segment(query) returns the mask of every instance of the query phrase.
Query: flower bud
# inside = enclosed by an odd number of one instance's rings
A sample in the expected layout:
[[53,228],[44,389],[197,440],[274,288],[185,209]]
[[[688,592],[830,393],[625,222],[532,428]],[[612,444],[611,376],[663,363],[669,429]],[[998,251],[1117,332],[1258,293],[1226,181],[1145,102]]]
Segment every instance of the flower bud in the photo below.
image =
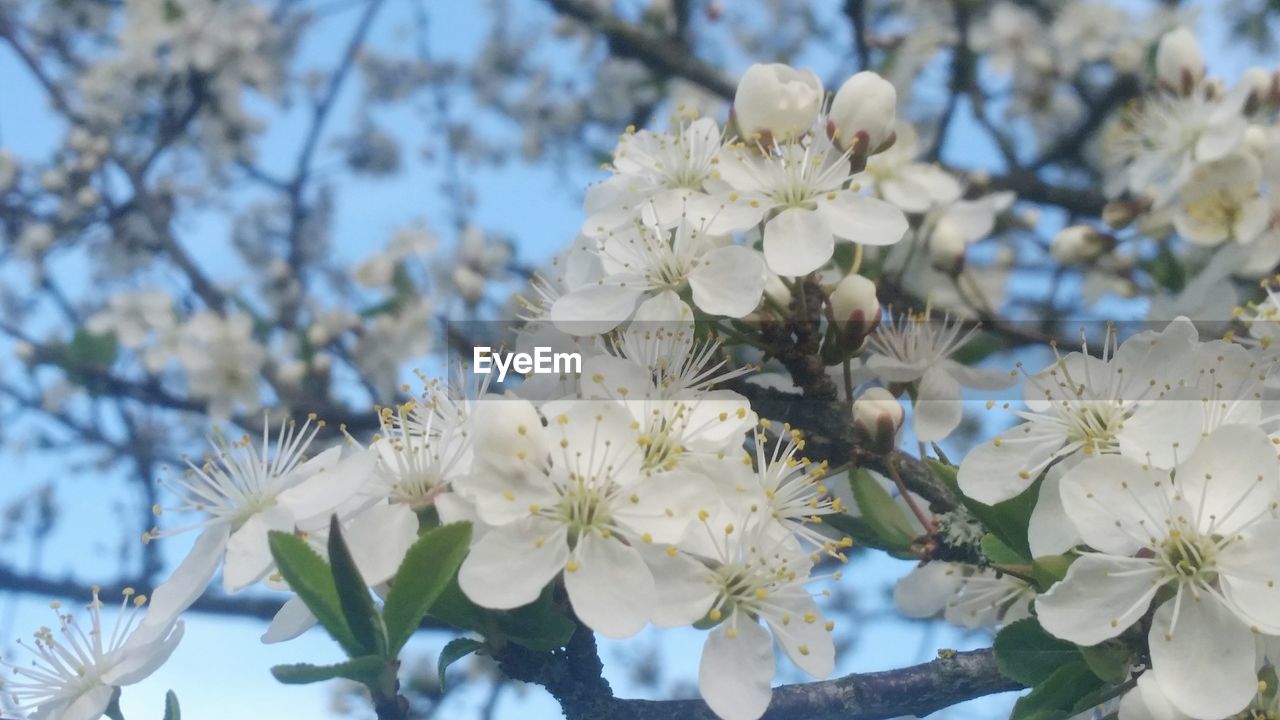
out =
[[929,255],[932,266],[938,271],[949,274],[958,273],[963,266],[968,243],[964,233],[953,223],[944,218],[937,223],[929,239]]
[[1157,47],[1155,64],[1157,76],[1159,81],[1180,94],[1187,95],[1205,76],[1205,68],[1202,54],[1196,39],[1190,31],[1182,26],[1162,36]]
[[757,138],[765,142],[799,137],[811,128],[818,114],[823,98],[823,85],[813,70],[800,71],[783,64],[753,64],[740,79],[734,99],[733,110],[740,133],[744,139],[751,140]]
[[875,282],[865,277],[855,273],[846,276],[831,292],[828,299],[832,310],[832,316],[839,331],[844,348],[853,353],[860,348],[866,338],[878,325],[880,318],[880,305],[877,298]]
[[834,96],[828,116],[831,131],[836,144],[843,149],[851,149],[863,136],[860,147],[865,147],[868,154],[875,153],[889,141],[895,127],[897,94],[894,86],[879,75],[869,70],[854,74],[842,85]]
[[891,452],[897,444],[897,436],[904,419],[904,411],[898,400],[886,389],[878,387],[871,387],[861,393],[855,400],[852,406],[852,417],[854,432],[858,440],[873,452],[880,454]]
[[1111,238],[1086,225],[1074,225],[1061,230],[1051,241],[1050,250],[1053,257],[1063,264],[1075,264],[1088,262],[1098,257],[1110,249],[1113,244]]
[[1276,74],[1255,66],[1247,69],[1241,77],[1239,84],[1248,90],[1248,95],[1243,109],[1244,115],[1251,115],[1265,109],[1273,109],[1280,94],[1280,87],[1278,87]]

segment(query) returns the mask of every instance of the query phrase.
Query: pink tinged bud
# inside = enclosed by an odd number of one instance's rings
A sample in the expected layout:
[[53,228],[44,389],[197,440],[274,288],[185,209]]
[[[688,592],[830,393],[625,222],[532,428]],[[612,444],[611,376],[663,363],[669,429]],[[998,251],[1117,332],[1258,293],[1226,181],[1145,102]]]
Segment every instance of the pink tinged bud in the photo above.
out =
[[1203,79],[1205,72],[1203,57],[1198,43],[1192,33],[1185,28],[1180,27],[1164,35],[1158,43],[1155,65],[1157,77],[1160,82],[1183,95],[1189,94],[1194,87]]
[[872,451],[883,454],[892,451],[896,445],[898,432],[903,424],[904,411],[900,403],[889,391],[879,387],[872,387],[862,392],[855,400],[852,406],[852,418],[854,431],[859,441]]
[[809,131],[815,122],[822,103],[824,89],[817,75],[811,70],[797,70],[784,64],[753,64],[740,79],[734,99],[733,112],[743,139],[780,140],[795,138]]
[[896,120],[896,91],[893,85],[874,72],[864,71],[855,74],[842,85],[834,96],[829,113],[829,128],[836,143],[843,149],[852,149],[857,142],[869,154],[879,150],[889,142],[893,134]]
[[1074,225],[1061,230],[1051,241],[1050,250],[1055,259],[1064,264],[1077,264],[1091,261],[1108,251],[1113,245],[1111,238],[1086,225]]
[[842,345],[851,351],[856,351],[879,323],[881,309],[877,297],[875,283],[866,277],[856,274],[849,274],[831,292],[828,299],[832,312],[832,317],[837,325],[843,341]]
[[940,272],[951,274],[959,272],[963,268],[968,242],[963,231],[944,217],[936,225],[929,239],[929,255],[932,266]]

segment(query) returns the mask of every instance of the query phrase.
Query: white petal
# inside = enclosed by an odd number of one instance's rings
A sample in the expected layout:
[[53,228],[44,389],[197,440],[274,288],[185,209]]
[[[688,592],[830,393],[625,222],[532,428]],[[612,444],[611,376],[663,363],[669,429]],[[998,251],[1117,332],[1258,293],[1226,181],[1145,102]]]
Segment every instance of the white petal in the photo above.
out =
[[56,720],[99,720],[104,714],[114,693],[115,688],[105,684],[97,684],[74,700],[62,713],[56,716]]
[[631,488],[630,495],[619,500],[613,512],[618,521],[638,538],[648,533],[650,541],[660,544],[677,544],[683,540],[690,525],[699,510],[707,509],[712,493],[710,481],[702,475],[677,469],[648,478]]
[[974,447],[961,462],[957,478],[960,488],[965,495],[985,504],[994,504],[1014,497],[1026,490],[1035,479],[1036,470],[1064,444],[1062,436],[1048,432],[1035,423],[1023,423],[999,435],[995,440],[984,442]]
[[362,512],[344,524],[343,535],[362,577],[369,586],[379,585],[393,578],[408,549],[418,539],[419,521],[415,512],[403,503],[375,505]]
[[1178,487],[1192,507],[1198,510],[1197,522],[1202,533],[1231,536],[1256,514],[1256,508],[1272,504],[1280,490],[1280,465],[1277,461],[1275,447],[1260,428],[1242,425],[1229,425],[1218,428],[1201,441],[1192,454],[1177,470]]
[[583,287],[559,298],[553,303],[549,313],[550,320],[563,332],[577,336],[587,336],[603,333],[613,329],[630,317],[638,300],[647,289],[640,281],[626,287],[613,283],[604,283]]
[[918,440],[922,442],[939,441],[946,438],[959,425],[963,415],[963,403],[960,384],[943,368],[934,366],[926,370],[919,383],[917,398],[913,407],[915,432]]
[[115,686],[127,686],[141,681],[152,674],[169,659],[184,635],[185,625],[179,620],[166,635],[146,644],[135,643],[132,636],[126,644],[122,655],[116,664],[102,676],[102,681]]
[[268,533],[273,530],[290,531],[293,527],[292,515],[282,507],[276,506],[252,515],[231,536],[227,544],[226,555],[223,567],[223,587],[226,592],[235,593],[259,581],[269,573],[275,563],[270,550]]
[[1156,681],[1153,673],[1147,672],[1139,677],[1135,688],[1124,696],[1119,706],[1119,720],[1190,720],[1189,716],[1179,711],[1171,705]]
[[219,523],[204,530],[188,554],[166,581],[152,592],[146,613],[138,627],[131,636],[131,641],[148,642],[168,633],[178,616],[192,605],[205,590],[223,559],[229,535],[229,524]]
[[1222,592],[1234,611],[1246,624],[1259,626],[1264,633],[1280,634],[1280,542],[1280,520],[1265,519],[1239,532],[1238,538],[1221,551],[1217,562]]
[[771,698],[771,682],[776,668],[772,641],[767,631],[751,619],[736,614],[711,631],[704,646],[699,667],[699,687],[701,695],[715,714],[724,720],[757,720],[766,710]]
[[1176,388],[1161,398],[1140,404],[1131,417],[1125,421],[1116,437],[1122,454],[1140,462],[1148,462],[1160,468],[1172,468],[1180,457],[1186,459],[1200,441],[1205,423],[1205,405],[1196,397],[1200,392],[1194,387]]
[[272,644],[294,639],[298,637],[307,630],[316,625],[317,620],[300,597],[294,596],[288,599],[273,618],[267,630],[261,638],[263,643]]
[[281,493],[277,499],[280,504],[288,508],[299,526],[310,527],[319,522],[327,526],[328,517],[341,505],[360,491],[374,474],[376,463],[376,452],[366,449],[357,449],[349,456],[333,465],[320,470],[303,482]]
[[1118,635],[1139,619],[1146,611],[1158,588],[1159,571],[1150,560],[1116,557],[1098,554],[1086,554],[1072,563],[1064,579],[1036,599],[1036,608],[1041,625],[1054,636],[1085,646],[1093,645]]
[[711,579],[709,570],[699,561],[682,552],[670,556],[663,546],[641,544],[638,548],[650,567],[655,582],[656,596],[650,615],[651,622],[658,627],[679,627],[692,624],[708,614],[717,595],[717,590]]
[[765,224],[763,244],[764,255],[770,269],[782,276],[800,276],[816,270],[830,260],[834,251],[834,240],[830,226],[819,212],[797,208],[788,208]]
[[536,600],[542,590],[564,567],[569,558],[569,550],[564,526],[539,517],[528,517],[493,529],[475,542],[460,569],[458,578],[460,587],[471,600],[481,606],[496,609],[509,609],[525,605]]
[[1062,503],[1060,489],[1061,472],[1055,468],[1049,471],[1041,485],[1036,504],[1030,517],[1027,533],[1029,546],[1033,557],[1040,557],[1064,553],[1082,541]]
[[701,264],[691,272],[688,278],[692,292],[694,303],[707,314],[738,318],[743,317],[758,306],[764,289],[766,278],[764,261],[755,251],[739,246],[727,246],[713,250],[702,257]]
[[1244,709],[1256,694],[1258,687],[1255,671],[1255,646],[1252,633],[1215,596],[1202,592],[1198,600],[1185,591],[1174,625],[1174,600],[1169,600],[1156,610],[1148,637],[1153,673],[1166,697],[1180,711],[1197,718],[1219,718],[1228,717]]
[[780,606],[782,614],[771,612],[765,616],[775,638],[792,661],[802,670],[817,679],[827,678],[834,669],[834,645],[831,634],[826,627],[826,620],[809,594],[803,590],[795,590],[784,595],[780,593],[771,597],[773,604]]
[[933,617],[941,613],[947,604],[958,592],[964,580],[962,566],[956,563],[940,561],[933,561],[915,568],[895,584],[893,592],[894,605],[904,617],[924,619]]
[[879,199],[842,191],[837,193],[835,199],[826,201],[825,197],[818,199],[818,211],[825,219],[836,236],[862,245],[883,246],[899,242],[909,227],[902,210],[890,203]]
[[654,581],[649,568],[636,550],[623,544],[617,537],[605,538],[594,532],[581,537],[573,553],[573,561],[578,565],[571,573],[567,568],[564,576],[565,586],[575,613],[587,626],[607,637],[624,638],[635,634],[646,625],[655,598]]
[[1105,455],[1087,458],[1064,475],[1059,486],[1063,507],[1086,543],[1096,549],[1119,556],[1133,555],[1140,547],[1150,545],[1153,537],[1162,537],[1167,529],[1153,518],[1153,508],[1166,508],[1169,482],[1169,473],[1120,456]]

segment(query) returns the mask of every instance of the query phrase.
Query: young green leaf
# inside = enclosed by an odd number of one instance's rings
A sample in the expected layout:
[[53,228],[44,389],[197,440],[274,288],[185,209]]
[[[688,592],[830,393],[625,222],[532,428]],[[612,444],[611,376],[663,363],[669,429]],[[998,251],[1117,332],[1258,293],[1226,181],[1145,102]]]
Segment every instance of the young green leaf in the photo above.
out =
[[388,660],[379,656],[368,655],[354,658],[338,664],[322,666],[305,663],[278,665],[271,668],[272,675],[280,682],[286,684],[307,684],[342,678],[358,682],[370,687],[377,687],[389,668]]
[[336,514],[331,519],[328,546],[334,581],[340,606],[347,624],[356,640],[361,644],[365,654],[386,656],[388,648],[388,639],[381,615],[342,535],[341,524]]
[[993,644],[998,668],[1005,675],[1030,687],[1038,686],[1059,668],[1071,662],[1083,662],[1078,649],[1074,644],[1056,638],[1047,633],[1035,618],[1027,618],[1005,626],[996,636]]
[[890,494],[882,487],[869,472],[861,468],[850,470],[849,477],[854,499],[859,509],[861,517],[879,540],[881,547],[891,551],[907,551],[910,547],[916,533],[906,515]]
[[181,713],[177,697],[174,691],[170,690],[166,692],[165,701],[165,710],[163,720],[181,720]]
[[469,523],[455,523],[432,530],[421,536],[408,551],[395,576],[383,612],[390,652],[393,657],[405,644],[454,576],[469,548],[472,528]]
[[1124,681],[1128,675],[1128,668],[1131,651],[1122,643],[1114,640],[1087,647],[1079,647],[1079,651],[1088,666],[1098,678],[1108,683],[1117,684]]
[[281,574],[294,592],[299,596],[321,625],[350,657],[363,655],[361,644],[357,642],[346,622],[336,590],[332,573],[327,563],[303,540],[289,533],[274,531],[269,534],[269,547]]
[[1104,684],[1089,668],[1078,655],[1075,660],[1062,665],[1034,686],[1032,691],[1017,701],[1010,720],[1039,720],[1070,717],[1078,701],[1101,688]]
[[446,669],[455,662],[485,646],[483,642],[470,638],[464,638],[452,639],[442,650],[437,663],[437,667],[441,692],[446,689]]

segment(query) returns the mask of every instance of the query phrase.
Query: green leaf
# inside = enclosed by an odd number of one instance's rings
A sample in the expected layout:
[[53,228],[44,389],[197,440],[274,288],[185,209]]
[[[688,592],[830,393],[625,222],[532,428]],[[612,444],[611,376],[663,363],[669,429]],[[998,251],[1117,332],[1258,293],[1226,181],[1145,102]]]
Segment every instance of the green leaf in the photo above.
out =
[[1049,635],[1035,618],[1027,618],[1005,626],[995,637],[993,645],[998,667],[1003,674],[1030,687],[1036,687],[1058,669],[1068,663],[1083,662],[1075,645]]
[[397,655],[454,577],[469,548],[472,529],[469,523],[455,523],[432,530],[421,536],[408,551],[397,572],[386,601],[383,614],[391,655]]
[[828,514],[822,517],[822,523],[851,538],[856,544],[869,547],[879,547],[879,540],[876,533],[864,518],[842,512]]
[[163,720],[181,720],[181,715],[179,703],[176,695],[171,689],[166,693],[165,700],[165,710]]
[[1010,720],[1044,720],[1069,717],[1078,701],[1102,687],[1103,683],[1089,668],[1087,664],[1077,656],[1074,661],[1061,665],[1033,688],[1031,692],[1019,699],[1015,705]]
[[577,626],[554,601],[553,587],[549,585],[533,603],[502,613],[498,613],[497,620],[499,632],[510,641],[536,651],[552,651],[562,647],[569,641]]
[[305,663],[278,665],[271,668],[272,675],[280,682],[286,684],[307,684],[326,681],[339,678],[347,679],[373,687],[377,686],[389,668],[388,659],[367,654],[338,664],[322,666]]
[[957,468],[926,457],[927,464],[962,503],[990,532],[1011,549],[1026,559],[1032,557],[1027,538],[1027,529],[1032,511],[1037,501],[1042,480],[1038,478],[1022,493],[1015,497],[995,505],[986,505],[964,495],[959,488],[957,478]]
[[1024,565],[1029,564],[1029,558],[1023,556],[993,534],[988,532],[981,540],[980,545],[983,555],[995,565]]
[[1129,659],[1131,655],[1130,649],[1121,642],[1113,640],[1093,646],[1078,648],[1085,662],[1093,673],[1101,680],[1107,683],[1116,684],[1124,682],[1128,675]]
[[470,638],[456,638],[445,645],[438,659],[437,666],[441,692],[446,688],[446,671],[448,666],[485,646],[483,642]]
[[[445,624],[457,628],[480,632],[486,636],[490,636],[490,627],[493,623],[491,612],[473,603],[460,588],[455,575],[451,578],[430,608],[428,614]],[[392,624],[388,622],[390,635],[395,636]]]
[[429,614],[444,623],[458,628],[475,631],[483,635],[492,646],[499,647],[506,642],[511,642],[536,651],[551,651],[564,647],[576,629],[576,625],[554,601],[553,587],[549,585],[533,603],[507,611],[494,611],[479,607],[462,592],[454,576],[431,607]]
[[1056,583],[1064,578],[1070,566],[1079,556],[1075,552],[1062,555],[1054,556],[1043,556],[1034,560],[1032,564],[1032,573],[1041,592],[1046,591]]
[[370,590],[359,570],[342,534],[340,522],[336,514],[331,517],[328,547],[334,582],[340,606],[347,624],[356,640],[361,644],[364,654],[386,656],[388,647],[387,631],[377,607],[373,601]]
[[303,540],[289,533],[273,531],[269,533],[269,545],[274,559],[282,575],[291,588],[303,601],[321,625],[339,644],[350,657],[363,655],[361,644],[357,642],[345,619],[337,593],[332,573],[327,563]]
[[892,551],[904,552],[909,550],[915,535],[915,531],[903,510],[867,470],[859,468],[849,470],[849,478],[854,499],[860,511],[860,516],[880,542],[876,546]]

